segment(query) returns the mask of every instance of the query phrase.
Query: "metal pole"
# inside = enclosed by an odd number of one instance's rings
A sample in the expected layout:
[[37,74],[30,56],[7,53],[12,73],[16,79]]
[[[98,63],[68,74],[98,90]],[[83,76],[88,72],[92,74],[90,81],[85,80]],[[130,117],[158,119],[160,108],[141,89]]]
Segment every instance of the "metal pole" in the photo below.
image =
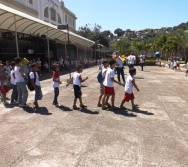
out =
[[79,56],[78,52],[79,50],[78,49],[78,44],[77,47],[77,60],[78,58],[78,54]]
[[49,43],[48,30],[48,26],[47,28],[47,51],[48,59],[49,69],[49,73],[51,68],[50,59],[50,52]]
[[85,60],[86,58],[86,46],[85,48]]
[[17,57],[19,57],[19,48],[18,43],[17,30],[16,19],[16,15],[14,15],[14,19],[15,31],[15,35],[16,45],[17,53]]
[[71,63],[70,58],[70,50],[69,43],[70,45],[69,34],[69,27],[67,23],[67,27],[68,41],[68,52],[69,66],[69,75],[71,79],[71,71],[70,67]]

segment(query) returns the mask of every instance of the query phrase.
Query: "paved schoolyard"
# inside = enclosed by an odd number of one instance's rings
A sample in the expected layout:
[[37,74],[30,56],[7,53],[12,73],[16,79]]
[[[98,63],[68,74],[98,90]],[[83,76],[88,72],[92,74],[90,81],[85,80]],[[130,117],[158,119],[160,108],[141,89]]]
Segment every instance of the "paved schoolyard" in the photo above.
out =
[[[73,98],[73,93],[72,86],[66,87],[64,82],[60,88],[60,93],[59,102],[63,105],[58,109],[51,105],[53,96],[53,92],[51,80],[42,81],[44,99],[39,103],[42,108],[40,111],[34,112],[32,108],[25,110],[18,108],[10,108],[5,109],[0,103],[0,167],[125,167],[188,167],[188,80],[183,73],[173,71],[163,67],[145,67],[145,71],[141,72],[139,66],[137,73],[136,80],[141,92],[135,92],[136,99],[136,103],[140,105],[139,109],[133,111],[129,110],[103,111],[96,107],[99,89],[99,85],[96,79],[98,72],[98,68],[85,69],[83,76],[89,76],[89,80],[84,83],[83,92],[83,98],[89,109],[78,111],[71,110]],[[123,87],[116,85],[116,105],[119,106],[124,93]],[[30,92],[29,99],[30,104],[34,95]],[[61,80],[66,81],[68,75],[64,75]],[[125,105],[130,109],[130,104]],[[125,71],[127,74],[127,67]]]

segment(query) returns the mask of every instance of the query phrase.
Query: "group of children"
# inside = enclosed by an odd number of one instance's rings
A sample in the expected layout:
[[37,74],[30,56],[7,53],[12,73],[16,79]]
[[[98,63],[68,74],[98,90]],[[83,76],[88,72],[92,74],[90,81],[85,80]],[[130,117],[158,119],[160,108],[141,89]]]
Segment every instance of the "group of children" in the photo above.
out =
[[[129,70],[129,74],[130,74],[127,78],[125,85],[120,82],[119,83],[116,79],[115,81],[115,73],[114,69],[116,65],[117,62],[114,60],[109,60],[111,61],[104,60],[103,63],[102,75],[103,79],[101,83],[100,84],[100,94],[98,102],[98,107],[102,107],[103,110],[105,110],[109,108],[114,109],[118,108],[114,105],[115,98],[115,94],[114,83],[116,83],[120,85],[121,86],[125,86],[125,94],[120,106],[120,108],[124,108],[123,106],[125,102],[127,102],[131,101],[132,105],[132,108],[134,108],[138,106],[134,104],[134,100],[133,87],[135,87],[138,92],[139,90],[135,82],[134,76],[136,75],[136,69],[134,68],[130,68]],[[108,102],[110,95],[111,97],[111,104]]]
[[[26,86],[28,81],[26,83],[26,73],[25,75],[21,66],[22,59],[18,57],[11,63],[12,69],[9,76],[1,63],[0,66],[0,82],[1,80],[0,90],[3,96],[4,105],[7,105],[6,98],[6,94],[8,91],[7,80],[11,79],[10,80],[12,87],[11,104],[17,104],[21,107],[28,107],[27,102],[28,94],[28,90]],[[114,105],[115,98],[115,94],[114,83],[121,85],[119,86],[124,86],[122,83],[118,82],[115,78],[115,73],[114,69],[117,63],[114,59],[109,61],[105,60],[102,64],[103,64],[102,75],[102,81],[100,84],[100,94],[98,103],[98,107],[102,107],[103,111],[109,108],[114,109],[118,108]],[[87,107],[83,102],[82,99],[81,83],[88,79],[88,77],[83,79],[81,75],[84,69],[83,65],[77,65],[76,70],[72,77],[69,81],[66,86],[68,86],[71,82],[73,83],[74,95],[75,96],[73,104],[73,109],[76,110]],[[42,99],[42,92],[40,84],[38,72],[39,68],[38,63],[34,63],[30,65],[32,70],[29,74],[29,81],[33,87],[33,91],[35,91],[34,103],[33,104],[35,108],[39,108],[38,101]],[[130,68],[129,71],[130,75],[127,78],[125,85],[125,93],[124,97],[120,106],[120,108],[124,108],[123,106],[125,102],[129,102],[131,100],[133,109],[134,107],[135,109],[133,89],[134,86],[138,92],[139,90],[135,82],[134,76],[136,75],[136,68]],[[59,70],[59,65],[54,63],[53,68],[52,78],[53,82],[54,94],[53,105],[58,106],[59,86],[62,82],[60,81]],[[77,99],[80,102],[80,106],[77,106]],[[108,101],[111,96],[111,105]]]

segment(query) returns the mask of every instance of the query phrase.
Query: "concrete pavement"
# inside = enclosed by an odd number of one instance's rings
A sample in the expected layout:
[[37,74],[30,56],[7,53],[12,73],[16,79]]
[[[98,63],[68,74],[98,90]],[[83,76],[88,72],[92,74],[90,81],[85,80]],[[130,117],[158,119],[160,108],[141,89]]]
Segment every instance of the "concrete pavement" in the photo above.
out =
[[[138,110],[131,111],[131,104],[125,104],[129,110],[103,111],[96,106],[98,98],[99,88],[96,77],[98,73],[98,68],[86,69],[82,75],[89,76],[89,80],[84,83],[83,92],[83,98],[89,109],[74,112],[71,108],[74,96],[72,86],[66,87],[65,82],[68,77],[68,74],[61,77],[64,82],[60,88],[60,92],[59,103],[63,105],[59,108],[52,106],[53,90],[51,80],[42,81],[44,99],[39,103],[42,108],[41,110],[34,112],[32,108],[24,110],[19,108],[14,108],[10,107],[5,109],[1,103],[0,106],[0,167],[188,167],[188,105],[188,78],[186,78],[184,73],[175,72],[166,68],[157,67],[145,67],[145,71],[141,72],[138,66],[137,71],[136,82],[140,88],[140,92],[135,92],[136,97],[135,102],[141,106]],[[124,88],[116,85],[116,100],[115,104],[119,106],[124,94]],[[33,98],[33,91],[29,97],[29,103],[31,103]],[[128,70],[126,67],[125,71],[127,74]]]

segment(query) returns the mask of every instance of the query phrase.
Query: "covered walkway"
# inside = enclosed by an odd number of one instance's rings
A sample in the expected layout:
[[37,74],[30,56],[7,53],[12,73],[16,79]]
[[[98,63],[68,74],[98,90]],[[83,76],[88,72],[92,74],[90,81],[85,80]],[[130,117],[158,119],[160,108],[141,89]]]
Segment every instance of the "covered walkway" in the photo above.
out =
[[[61,30],[57,29],[57,27],[49,23],[43,21],[39,19],[33,17],[24,13],[11,8],[4,5],[0,4],[0,30],[10,31],[15,32],[16,45],[17,51],[17,56],[19,56],[19,52],[18,35],[16,34],[27,34],[27,35],[44,37],[47,39],[48,47],[48,57],[50,57],[49,40],[53,40],[64,43],[66,48],[66,46],[68,41],[67,32],[66,30]],[[96,43],[95,42],[88,39],[82,37],[74,33],[70,32],[69,33],[69,38],[70,44],[74,45],[78,47],[83,47],[86,49],[94,45]]]

